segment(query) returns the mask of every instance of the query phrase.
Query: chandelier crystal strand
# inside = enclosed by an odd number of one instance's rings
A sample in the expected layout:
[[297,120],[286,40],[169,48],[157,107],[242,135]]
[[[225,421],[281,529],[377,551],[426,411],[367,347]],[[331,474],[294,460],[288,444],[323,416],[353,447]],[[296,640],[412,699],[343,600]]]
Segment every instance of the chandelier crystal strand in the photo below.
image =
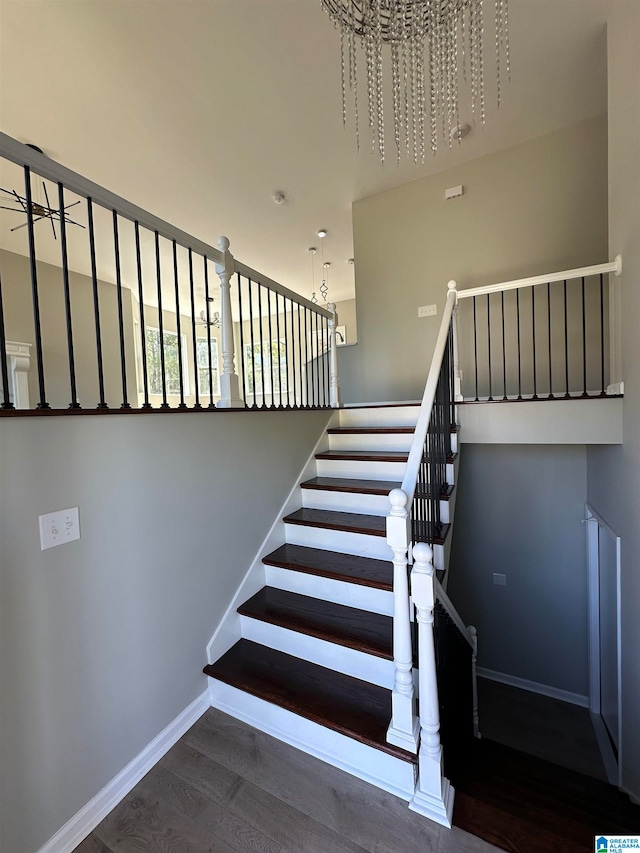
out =
[[[486,121],[484,70],[484,0],[320,0],[321,4],[340,31],[342,109],[343,121],[346,122],[346,81],[348,72],[350,91],[354,99],[356,140],[359,144],[357,81],[357,51],[363,51],[366,68],[368,119],[373,152],[377,148],[381,162],[385,160],[384,45],[390,45],[392,108],[387,109],[387,115],[393,115],[393,136],[397,157],[402,147],[416,163],[424,158],[426,111],[428,107],[432,151],[437,151],[440,122],[443,141],[449,145],[452,131],[459,125],[459,72],[471,90],[472,113],[484,125]],[[508,0],[492,0],[495,12],[495,54],[498,96],[501,102],[504,94],[502,80],[504,73],[510,78]]]

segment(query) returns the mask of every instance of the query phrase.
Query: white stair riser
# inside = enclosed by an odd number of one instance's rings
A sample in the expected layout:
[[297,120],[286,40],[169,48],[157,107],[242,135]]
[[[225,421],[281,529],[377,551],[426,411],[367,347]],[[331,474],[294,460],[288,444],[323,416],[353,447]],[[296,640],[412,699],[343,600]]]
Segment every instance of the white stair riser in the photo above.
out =
[[393,689],[394,679],[394,662],[366,653],[320,639],[243,615],[241,621],[243,638],[296,657],[361,680],[389,689]]
[[361,585],[272,566],[265,566],[265,579],[268,586],[335,603],[353,607],[388,616],[393,616],[393,596],[392,592]]
[[384,560],[390,560],[392,554],[385,537],[305,526],[296,524],[285,524],[286,543],[307,547]]
[[371,479],[388,481],[401,482],[403,478],[406,466],[406,462],[388,462],[351,460],[317,459],[317,477],[335,477],[361,479]]
[[390,509],[389,495],[367,495],[360,493],[337,492],[313,489],[302,489],[303,507],[381,516],[388,516]]
[[340,409],[340,427],[344,428],[390,426],[416,426],[420,406],[395,406],[390,407],[352,408],[347,407]]
[[236,718],[299,749],[397,796],[408,802],[414,795],[416,774],[413,764],[403,761],[270,703],[214,679],[210,678],[209,683],[211,705]]
[[409,451],[413,438],[413,434],[377,434],[356,433],[352,434],[329,434],[329,445],[331,450],[362,450],[385,451]]

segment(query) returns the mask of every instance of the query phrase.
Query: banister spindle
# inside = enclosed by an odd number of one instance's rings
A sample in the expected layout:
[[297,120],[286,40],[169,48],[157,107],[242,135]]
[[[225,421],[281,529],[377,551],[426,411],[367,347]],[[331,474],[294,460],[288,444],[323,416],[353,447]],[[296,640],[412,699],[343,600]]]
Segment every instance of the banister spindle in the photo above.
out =
[[220,376],[220,391],[221,397],[217,405],[221,408],[241,408],[245,405],[239,394],[239,378],[235,371],[235,360],[230,287],[230,280],[235,270],[234,256],[229,252],[230,243],[227,237],[221,236],[218,241],[218,248],[223,254],[223,261],[214,265],[220,279],[221,299],[221,313],[222,347],[223,364]]
[[461,401],[464,399],[462,394],[461,387],[463,376],[460,368],[458,328],[457,319],[458,308],[457,293],[457,282],[454,280],[450,280],[447,286],[449,292],[456,291],[456,303],[453,310],[452,317],[453,359],[453,374],[454,378],[453,397],[453,401]]
[[341,392],[339,380],[337,352],[336,328],[337,328],[338,317],[335,303],[328,303],[327,308],[331,312],[331,316],[328,321],[330,357],[330,406],[333,408],[338,408],[342,406]]
[[453,808],[453,788],[443,774],[442,749],[439,736],[440,720],[437,683],[434,635],[434,613],[435,601],[433,551],[427,543],[416,543],[413,548],[414,565],[411,574],[411,587],[412,599],[417,611],[418,636],[419,696],[421,739],[418,760],[418,781],[415,794],[409,805],[411,809],[445,826],[450,827]]
[[408,550],[411,539],[409,514],[407,509],[408,495],[401,489],[393,489],[389,495],[391,509],[386,521],[387,541],[393,553],[393,651],[395,671],[394,685],[392,695],[392,719],[387,732],[387,741],[416,754],[419,737],[419,723],[416,712],[413,678],[413,655],[411,635],[409,589],[407,568],[408,560]]
[[473,625],[467,626],[467,631],[472,643],[472,673],[473,695],[473,723],[474,737],[480,738],[479,725],[478,696],[477,681],[477,655],[478,647],[477,630]]

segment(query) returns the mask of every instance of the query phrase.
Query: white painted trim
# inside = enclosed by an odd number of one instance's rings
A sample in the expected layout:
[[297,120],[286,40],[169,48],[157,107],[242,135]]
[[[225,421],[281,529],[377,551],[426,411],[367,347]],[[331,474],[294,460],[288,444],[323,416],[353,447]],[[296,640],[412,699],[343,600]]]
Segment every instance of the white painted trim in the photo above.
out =
[[415,765],[392,756],[387,753],[361,743],[347,736],[313,722],[294,713],[216,680],[210,677],[210,689],[211,705],[241,721],[333,766],[345,771],[407,801],[413,797],[415,786]]
[[286,531],[286,542],[290,544],[382,560],[389,560],[390,553],[385,537],[348,531],[328,529],[290,523],[285,525]]
[[620,782],[620,777],[619,768],[617,762],[603,719],[600,714],[591,712],[590,715],[592,724],[607,777],[609,783],[617,787]]
[[119,773],[42,846],[37,853],[71,853],[78,845],[133,788],[144,776],[210,707],[209,691],[206,690],[186,708],[164,729]]
[[481,667],[477,667],[477,676],[518,688],[522,689],[582,707],[589,708],[589,701],[588,696],[567,691],[548,685],[543,684],[503,673],[501,673]]
[[267,565],[265,575],[268,586],[335,603],[358,608],[382,615],[393,616],[393,592],[368,586],[278,567]]
[[300,483],[315,475],[315,455],[328,445],[326,429],[333,423],[336,417],[334,413],[328,423],[323,429],[319,438],[294,483],[293,487],[279,510],[273,523],[213,635],[206,648],[208,662],[213,663],[241,639],[240,616],[237,612],[238,606],[246,601],[259,591],[266,583],[265,567],[262,563],[262,558],[277,548],[285,542],[285,527],[283,517],[299,508],[302,502]]
[[618,254],[613,262],[536,276],[468,289],[458,290],[458,298],[460,299],[520,288],[603,274],[612,273],[620,277],[622,270],[622,257]]

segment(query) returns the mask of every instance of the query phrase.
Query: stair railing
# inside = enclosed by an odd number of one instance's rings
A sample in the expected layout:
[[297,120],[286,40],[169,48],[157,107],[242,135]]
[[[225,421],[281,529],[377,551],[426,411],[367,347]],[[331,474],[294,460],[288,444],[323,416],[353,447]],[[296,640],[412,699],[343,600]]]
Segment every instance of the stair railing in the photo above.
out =
[[465,378],[464,399],[468,401],[503,401],[565,399],[622,394],[620,339],[620,292],[617,280],[622,271],[622,258],[618,256],[611,262],[458,291],[458,323],[466,345],[462,353],[462,367]]
[[[387,734],[388,741],[418,754],[418,781],[411,808],[446,826],[450,826],[453,803],[453,790],[444,775],[440,728],[440,712],[434,624],[437,590],[433,559],[433,549],[442,533],[440,505],[448,490],[447,465],[451,452],[451,435],[455,422],[455,402],[458,392],[457,336],[456,321],[457,293],[456,282],[448,283],[448,293],[402,484],[389,495],[391,510],[387,520],[387,541],[393,553],[394,579],[393,641],[395,677],[392,699],[392,719]],[[417,717],[413,670],[412,615],[413,606],[416,613],[418,648],[418,693],[420,713]],[[445,595],[443,608],[455,611]],[[409,597],[409,567],[411,563],[411,593]],[[471,642],[471,634],[464,629],[466,639]],[[456,631],[461,622],[456,613]]]
[[[340,406],[336,334],[337,316],[334,304],[318,305],[234,259],[226,236],[214,248],[45,156],[42,152],[0,133],[1,203],[7,230],[5,245],[11,252],[0,266],[0,415],[23,414],[26,408],[42,414],[215,410],[223,408],[276,409],[328,408]],[[13,340],[28,354],[35,367],[28,379],[30,394],[18,393],[25,379],[24,363],[15,371]],[[25,325],[19,307],[30,301],[33,319],[30,329]]]

